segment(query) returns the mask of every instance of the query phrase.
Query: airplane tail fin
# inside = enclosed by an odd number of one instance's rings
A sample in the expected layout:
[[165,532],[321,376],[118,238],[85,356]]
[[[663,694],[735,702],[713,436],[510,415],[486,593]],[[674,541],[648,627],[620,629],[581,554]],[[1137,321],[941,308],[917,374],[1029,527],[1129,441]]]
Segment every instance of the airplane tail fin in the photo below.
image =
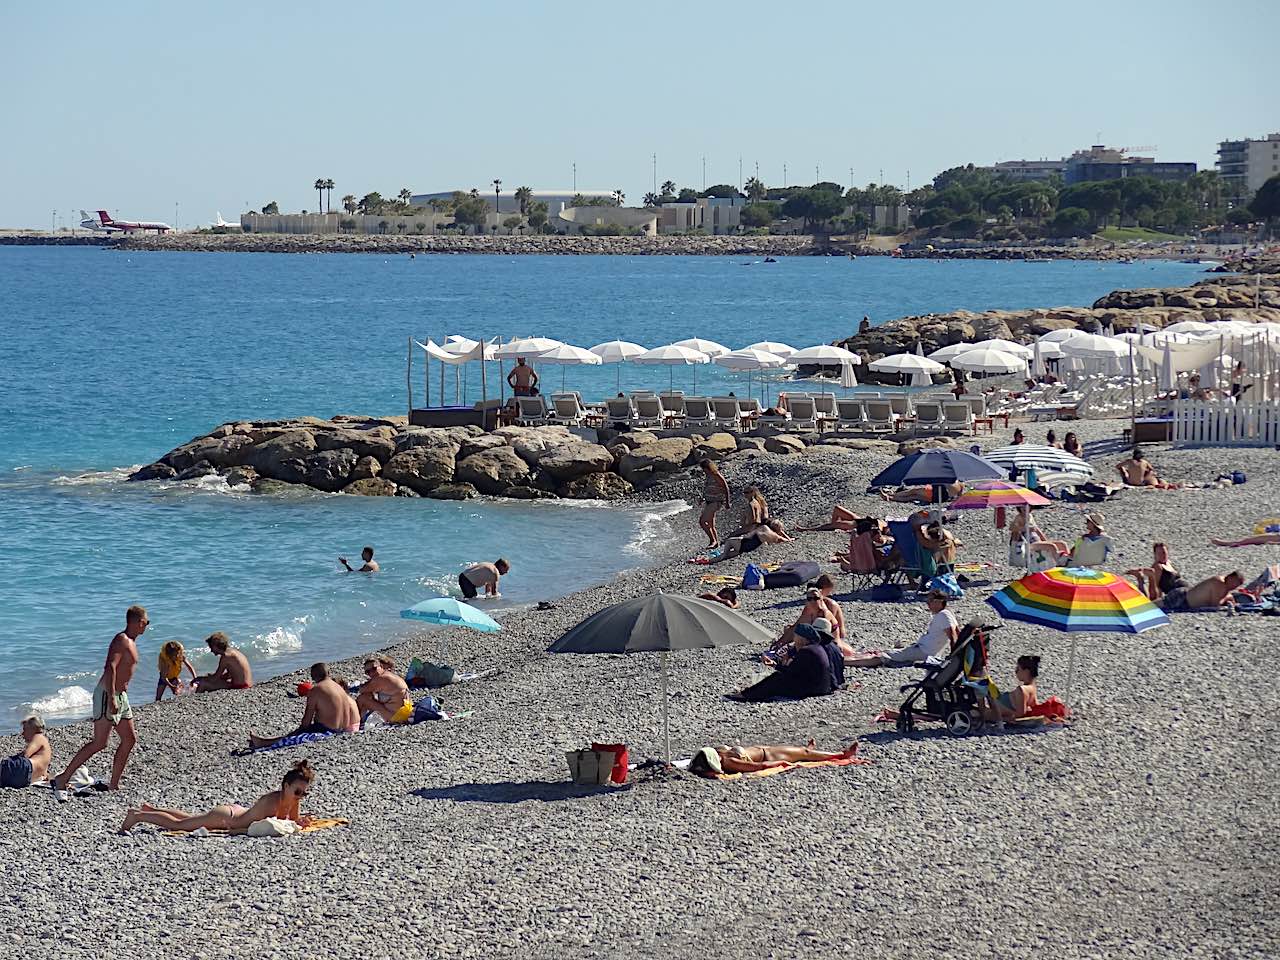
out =
[[97,211],[101,223],[105,226],[111,224],[112,220],[107,211],[103,210]]
[[79,211],[81,222],[91,219],[85,210],[82,209]]

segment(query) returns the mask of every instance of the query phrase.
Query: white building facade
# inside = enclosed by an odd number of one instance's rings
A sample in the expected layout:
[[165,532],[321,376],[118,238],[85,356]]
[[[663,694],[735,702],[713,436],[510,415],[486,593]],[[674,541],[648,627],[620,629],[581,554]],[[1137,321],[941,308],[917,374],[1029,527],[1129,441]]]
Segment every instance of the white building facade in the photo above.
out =
[[1265,138],[1220,142],[1218,148],[1217,169],[1224,188],[1224,198],[1231,207],[1246,204],[1270,177],[1280,175],[1280,133],[1272,133]]

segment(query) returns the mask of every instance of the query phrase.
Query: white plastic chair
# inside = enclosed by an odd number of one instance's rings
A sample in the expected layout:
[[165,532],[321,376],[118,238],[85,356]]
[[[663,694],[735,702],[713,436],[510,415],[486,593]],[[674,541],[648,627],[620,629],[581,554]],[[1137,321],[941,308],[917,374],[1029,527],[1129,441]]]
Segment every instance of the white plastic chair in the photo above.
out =
[[628,424],[635,427],[662,426],[664,419],[664,415],[660,399],[655,395],[633,394],[632,399],[634,407],[634,414]]
[[577,393],[573,393],[552,394],[553,419],[555,423],[564,425],[581,426],[585,421],[587,413]]
[[712,415],[714,425],[734,430],[740,429],[741,421],[740,405],[737,397],[711,397]]
[[632,400],[628,397],[614,397],[607,399],[605,403],[606,413],[606,420],[610,422],[616,422],[629,423],[635,415]]
[[814,399],[809,396],[789,396],[788,401],[788,407],[791,418],[787,426],[789,430],[814,430],[818,428],[816,411]]
[[890,401],[886,400],[867,400],[864,404],[864,418],[863,425],[865,429],[871,432],[893,432],[896,428],[895,419]]

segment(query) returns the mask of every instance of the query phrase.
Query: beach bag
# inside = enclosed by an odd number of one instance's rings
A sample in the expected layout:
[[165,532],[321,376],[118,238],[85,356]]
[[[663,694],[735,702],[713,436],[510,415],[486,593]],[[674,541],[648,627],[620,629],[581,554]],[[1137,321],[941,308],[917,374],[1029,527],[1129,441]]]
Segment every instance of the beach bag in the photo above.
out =
[[567,751],[565,755],[571,779],[575,784],[600,786],[610,782],[617,755],[610,751],[587,750]]
[[821,569],[818,564],[808,561],[794,561],[782,565],[776,570],[764,575],[764,587],[771,589],[798,587],[820,575]]
[[870,599],[874,602],[894,602],[902,599],[903,593],[901,586],[895,583],[882,583],[874,586],[870,593]]
[[748,563],[744,571],[742,581],[742,589],[761,590],[765,589],[765,571],[754,563]]
[[422,697],[415,703],[413,712],[409,720],[410,724],[433,720],[439,720],[444,719],[444,714],[438,702],[434,697],[428,695]]
[[456,674],[455,668],[446,665],[436,664],[417,658],[413,658],[406,673],[405,681],[411,688],[437,688],[453,684]]
[[951,599],[960,599],[964,597],[964,591],[960,586],[954,573],[947,573],[933,577],[926,585],[926,589],[941,592]]
[[591,743],[591,750],[600,753],[612,753],[615,757],[610,776],[610,781],[615,784],[625,784],[627,780],[629,767],[627,744],[609,744]]
[[1231,479],[1233,484],[1237,485],[1246,483],[1247,477],[1244,471],[1236,470],[1231,473]]

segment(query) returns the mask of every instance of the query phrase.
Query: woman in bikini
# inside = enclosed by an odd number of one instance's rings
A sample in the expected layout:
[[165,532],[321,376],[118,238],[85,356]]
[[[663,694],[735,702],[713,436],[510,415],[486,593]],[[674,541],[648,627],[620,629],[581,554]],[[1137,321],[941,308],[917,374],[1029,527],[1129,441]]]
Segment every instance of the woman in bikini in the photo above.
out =
[[1023,655],[1018,658],[1015,674],[1019,685],[1010,690],[1000,693],[997,697],[992,708],[986,708],[986,720],[997,721],[1013,720],[1027,715],[1038,703],[1037,696],[1036,682],[1040,660],[1037,656]]
[[794,541],[786,533],[781,523],[776,520],[769,520],[744,536],[730,538],[724,542],[719,554],[712,557],[710,562],[722,562],[736,557],[743,553],[751,552],[763,545]]
[[743,489],[743,500],[739,516],[739,525],[726,536],[731,537],[745,535],[769,519],[769,510],[767,501],[757,486],[752,485]]
[[748,773],[783,765],[806,762],[820,762],[836,760],[847,760],[856,757],[857,741],[841,752],[817,751],[815,742],[811,739],[806,747],[773,745],[737,746],[723,745],[698,751],[688,767],[690,772],[709,777],[716,773]]
[[1153,562],[1149,568],[1136,568],[1125,572],[1134,577],[1138,589],[1154,602],[1158,601],[1165,595],[1176,589],[1188,587],[1184,578],[1171,563],[1167,544],[1158,541],[1152,544],[1153,554]]
[[704,484],[702,494],[702,509],[699,521],[700,526],[709,539],[708,547],[717,547],[720,541],[715,522],[715,516],[718,511],[728,506],[730,499],[730,492],[727,482],[711,459],[703,459],[699,464],[704,473]]
[[222,830],[232,833],[245,833],[252,824],[270,817],[293,821],[303,828],[310,823],[310,818],[300,815],[300,802],[308,793],[315,777],[315,771],[304,759],[294,764],[284,776],[280,790],[271,791],[260,798],[249,808],[233,804],[215,806],[205,814],[191,814],[179,810],[159,808],[148,805],[128,809],[120,830],[127,833],[135,826],[142,823],[154,825],[168,831],[189,832],[201,829]]

